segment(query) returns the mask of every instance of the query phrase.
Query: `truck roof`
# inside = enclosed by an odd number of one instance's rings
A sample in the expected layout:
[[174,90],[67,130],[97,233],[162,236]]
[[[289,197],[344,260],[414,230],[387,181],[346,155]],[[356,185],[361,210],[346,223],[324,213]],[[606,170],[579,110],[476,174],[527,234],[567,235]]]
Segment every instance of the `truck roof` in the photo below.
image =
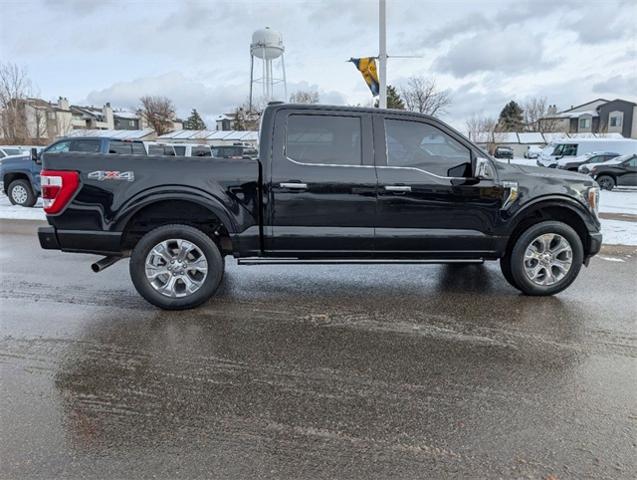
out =
[[399,115],[409,117],[418,117],[433,120],[437,120],[433,116],[406,110],[390,109],[383,109],[367,107],[360,107],[341,105],[317,104],[299,104],[279,102],[270,102],[267,107],[268,110],[278,110],[287,109],[319,111],[361,112],[364,113],[390,113],[393,115]]

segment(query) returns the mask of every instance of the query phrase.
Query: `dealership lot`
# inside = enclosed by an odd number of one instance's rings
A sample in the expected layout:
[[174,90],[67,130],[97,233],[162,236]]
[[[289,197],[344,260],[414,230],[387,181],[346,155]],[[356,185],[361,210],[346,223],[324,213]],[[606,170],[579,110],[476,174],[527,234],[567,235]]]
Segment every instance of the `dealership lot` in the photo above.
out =
[[87,268],[93,257],[40,250],[33,232],[37,222],[2,220],[1,327],[0,359],[2,371],[1,476],[7,478],[98,477],[242,477],[407,478],[450,475],[516,478],[631,478],[635,470],[637,338],[635,314],[637,252],[635,247],[605,247],[570,289],[553,298],[522,297],[502,279],[496,264],[477,266],[401,266],[237,267],[230,258],[220,297],[201,308],[186,312],[164,312],[151,308],[134,292],[123,261],[97,276]]

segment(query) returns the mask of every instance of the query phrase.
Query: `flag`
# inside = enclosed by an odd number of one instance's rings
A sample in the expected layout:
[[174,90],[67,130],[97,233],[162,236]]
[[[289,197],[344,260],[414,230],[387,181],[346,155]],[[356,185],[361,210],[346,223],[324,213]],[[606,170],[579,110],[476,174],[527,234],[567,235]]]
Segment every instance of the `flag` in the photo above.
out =
[[352,62],[361,73],[364,79],[374,96],[379,96],[379,81],[376,66],[376,61],[375,57],[365,57],[363,58],[350,58],[349,62]]

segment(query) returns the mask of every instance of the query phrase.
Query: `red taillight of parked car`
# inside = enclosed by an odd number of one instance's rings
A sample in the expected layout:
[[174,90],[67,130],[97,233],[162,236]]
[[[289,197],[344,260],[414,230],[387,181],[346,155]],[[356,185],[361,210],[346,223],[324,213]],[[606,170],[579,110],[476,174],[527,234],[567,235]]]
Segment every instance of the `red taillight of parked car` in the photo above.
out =
[[79,176],[78,172],[72,171],[65,171],[43,170],[41,173],[41,189],[45,214],[52,215],[60,213],[70,201],[76,192],[79,186]]

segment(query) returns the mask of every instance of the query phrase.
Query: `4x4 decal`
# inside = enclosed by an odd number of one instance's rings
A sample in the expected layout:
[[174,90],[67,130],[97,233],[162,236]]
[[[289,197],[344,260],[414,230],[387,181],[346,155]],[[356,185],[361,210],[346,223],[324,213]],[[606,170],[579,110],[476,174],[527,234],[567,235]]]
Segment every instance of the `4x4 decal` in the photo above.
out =
[[99,181],[110,180],[128,181],[130,182],[134,181],[134,171],[127,171],[123,172],[117,171],[94,171],[89,173],[87,178]]

